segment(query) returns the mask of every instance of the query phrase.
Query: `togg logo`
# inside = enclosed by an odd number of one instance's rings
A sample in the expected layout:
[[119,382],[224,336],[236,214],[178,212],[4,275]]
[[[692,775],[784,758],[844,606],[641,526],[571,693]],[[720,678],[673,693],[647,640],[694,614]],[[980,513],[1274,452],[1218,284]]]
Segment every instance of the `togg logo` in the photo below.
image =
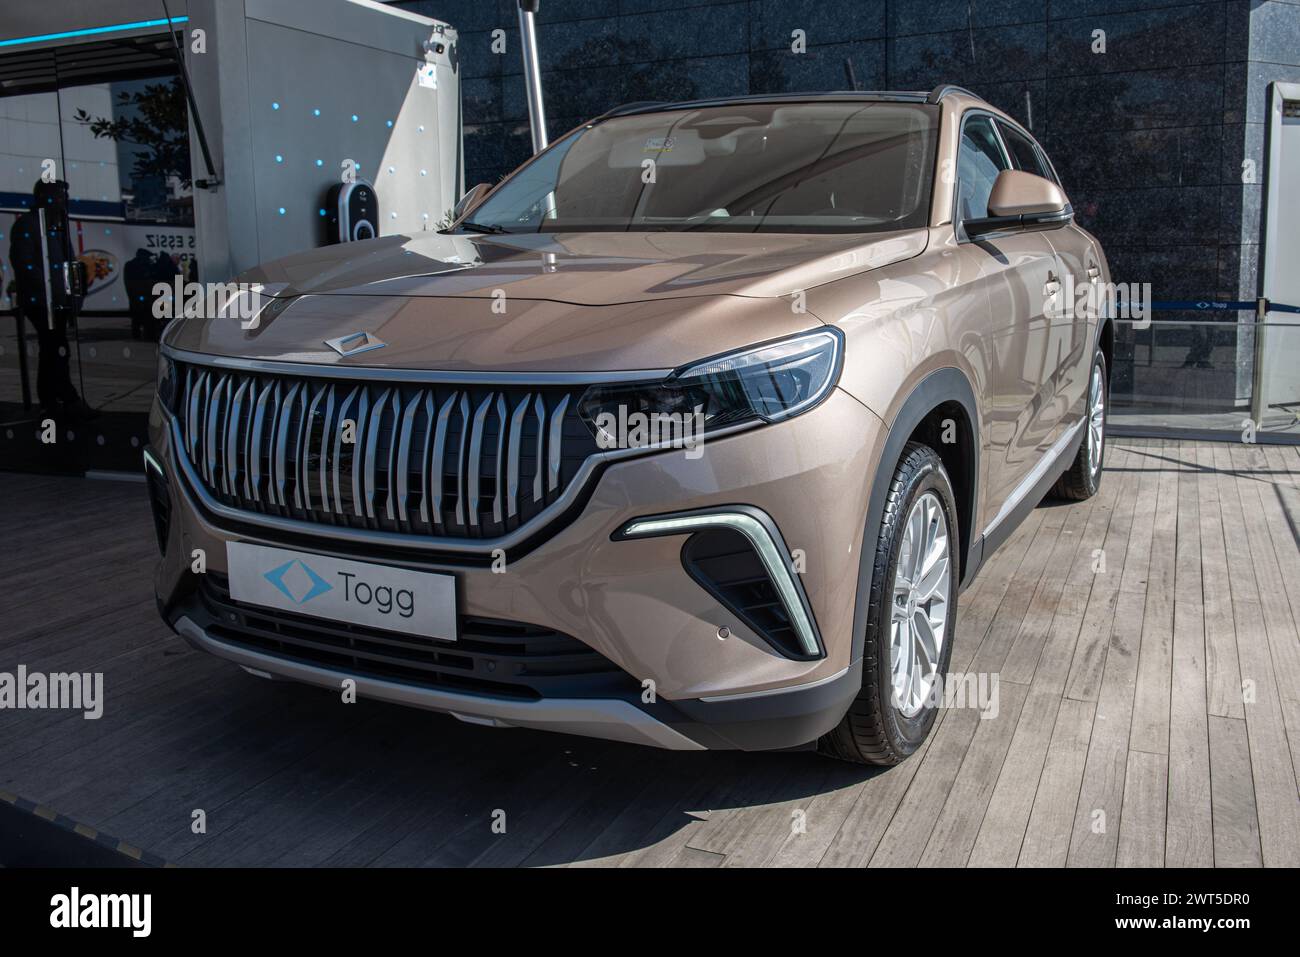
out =
[[332,586],[302,560],[294,559],[264,574],[264,578],[289,599],[299,605],[303,604],[320,595],[332,590]]
[[[396,611],[401,618],[411,618],[415,611],[415,595],[411,589],[395,589],[387,585],[377,585],[361,580],[353,573],[339,571],[335,574],[342,580],[343,590],[342,602],[370,608],[385,616]],[[300,606],[334,589],[335,585],[331,584],[302,559],[293,559],[264,573],[263,578],[291,601]]]

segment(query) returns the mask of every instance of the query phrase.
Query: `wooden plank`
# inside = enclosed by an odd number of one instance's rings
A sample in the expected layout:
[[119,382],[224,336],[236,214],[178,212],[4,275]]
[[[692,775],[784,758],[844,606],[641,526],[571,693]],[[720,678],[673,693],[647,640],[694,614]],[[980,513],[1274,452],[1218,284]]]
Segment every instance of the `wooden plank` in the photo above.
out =
[[965,866],[969,858],[1020,716],[1028,690],[1026,686],[1008,681],[999,681],[997,714],[989,710],[983,711],[968,749],[919,862],[923,866]]
[[836,763],[830,770],[819,791],[807,802],[803,833],[790,832],[781,845],[766,863],[770,866],[793,867],[815,867],[821,863],[861,796],[864,783],[884,771]]
[[1143,690],[1133,704],[1132,728],[1128,748],[1153,753],[1166,753],[1168,748],[1170,693],[1172,666],[1174,595],[1176,585],[1178,516],[1181,506],[1179,471],[1180,451],[1176,442],[1165,442],[1163,448],[1163,460],[1160,465],[1148,571],[1141,620],[1141,635],[1138,649],[1137,684]]
[[1215,867],[1260,867],[1263,862],[1250,763],[1250,754],[1245,720],[1211,715],[1209,719],[1213,821],[1213,851]]
[[1208,867],[1213,865],[1206,669],[1198,482],[1199,460],[1193,443],[1182,443],[1184,467],[1179,476],[1174,615],[1171,657],[1172,671],[1167,744],[1168,804],[1166,813],[1165,856],[1170,867]]
[[[1141,500],[1141,485],[1148,461],[1127,448],[1120,455],[1112,454],[1104,481],[1120,481],[1119,501],[1134,504],[1123,509],[1123,520],[1129,538],[1122,567],[1107,562],[1104,570],[1079,538],[1071,554],[1054,555],[1053,562],[1062,561],[1067,568],[1087,567],[1093,575],[1055,591],[1051,620],[1040,654],[1034,664],[1031,688],[997,782],[984,815],[970,858],[971,866],[1014,866],[1017,862],[1059,710],[1064,685],[1094,580],[1101,573],[1122,579],[1131,562],[1145,562],[1145,553],[1132,547],[1135,540],[1134,519],[1140,516],[1132,511]],[[1088,517],[1088,502],[1075,507],[1081,516]],[[1010,663],[1005,674],[1012,674]]]
[[1271,547],[1264,549],[1268,529],[1263,528],[1257,478],[1251,476],[1260,459],[1248,448],[1235,446],[1226,448],[1235,474],[1243,521],[1250,550],[1249,559],[1240,571],[1253,570],[1260,600],[1247,611],[1263,622],[1263,629],[1245,621],[1242,613],[1234,615],[1238,624],[1238,652],[1243,683],[1247,688],[1244,700],[1251,765],[1264,861],[1266,866],[1297,866],[1300,862],[1300,803],[1292,749],[1295,743],[1289,743],[1270,647],[1276,634],[1280,642],[1284,623],[1276,605],[1284,586],[1270,557]]
[[1167,766],[1167,755],[1129,750],[1121,817],[1110,826],[1117,826],[1119,831],[1116,853],[1116,865],[1123,867],[1162,867],[1165,861]]
[[1023,867],[1065,867],[1087,759],[1096,706],[1092,702],[1062,699],[1017,863]]
[[[950,792],[978,723],[979,713],[973,708],[942,711],[924,756],[900,804],[869,861],[869,866],[916,866]],[[999,600],[987,628],[970,658],[973,642],[955,644],[951,669],[954,674],[967,673],[990,675],[999,671],[1026,611],[1046,561],[1056,544],[1057,535],[1065,520],[1063,509],[1038,509],[1045,514]],[[974,637],[974,628],[965,633]]]
[[1201,547],[1202,595],[1206,649],[1207,710],[1209,714],[1244,719],[1230,579],[1231,574],[1226,550],[1221,503],[1219,499],[1220,481],[1216,472],[1214,446],[1210,443],[1198,443],[1197,459],[1202,472],[1197,488],[1200,523],[1199,535]]

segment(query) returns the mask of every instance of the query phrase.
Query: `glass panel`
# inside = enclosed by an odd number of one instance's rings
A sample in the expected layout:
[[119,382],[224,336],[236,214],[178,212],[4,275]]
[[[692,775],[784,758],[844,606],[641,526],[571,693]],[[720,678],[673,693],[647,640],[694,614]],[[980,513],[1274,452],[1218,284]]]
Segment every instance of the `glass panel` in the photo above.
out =
[[615,117],[577,131],[491,195],[472,217],[476,223],[510,231],[582,229],[637,230],[682,229],[807,232],[885,230],[917,227],[926,221],[938,111],[917,105],[877,103],[802,103],[792,106],[752,104]]
[[1051,179],[1050,175],[1041,162],[1033,143],[1016,129],[1004,123],[999,122],[999,128],[1002,134],[1003,140],[1011,156],[1012,161],[1016,169],[1032,173],[1039,176]]
[[86,265],[89,277],[88,293],[77,324],[84,399],[99,415],[88,424],[86,468],[138,470],[156,369],[159,322],[153,315],[153,288],[156,282],[194,281],[194,235],[186,104],[178,76],[139,80],[113,81],[60,90],[67,174],[72,198],[72,236],[77,255]]
[[1255,376],[1257,346],[1294,355],[1300,352],[1300,323],[1275,323],[1157,320],[1141,330],[1128,321],[1118,322],[1112,383],[1111,421],[1115,426],[1180,429],[1221,432],[1239,437],[1250,427],[1259,432],[1300,434],[1300,404],[1284,389],[1263,389],[1256,402],[1257,382]]
[[958,164],[958,216],[960,220],[982,218],[988,216],[988,199],[997,176],[1007,165],[998,145],[991,121],[985,116],[972,116],[963,125]]
[[[139,469],[156,367],[158,324],[152,315],[152,288],[157,281],[194,280],[195,241],[186,103],[175,75],[64,87],[58,91],[0,97],[0,311],[0,463],[8,467],[80,471],[86,469]],[[81,262],[87,270],[87,293],[78,313],[56,308],[52,330],[44,308],[46,299],[35,218],[34,183],[43,176],[67,181],[66,228],[49,241],[58,252],[50,257]],[[50,419],[58,428],[41,428]]]
[[79,471],[84,438],[58,414],[64,401],[74,398],[82,375],[74,345],[76,329],[65,315],[57,314],[52,322],[45,308],[46,296],[40,252],[42,238],[35,209],[34,184],[44,176],[57,176],[63,171],[57,96],[51,92],[0,97],[0,308],[4,313],[0,320],[0,463],[9,468]]

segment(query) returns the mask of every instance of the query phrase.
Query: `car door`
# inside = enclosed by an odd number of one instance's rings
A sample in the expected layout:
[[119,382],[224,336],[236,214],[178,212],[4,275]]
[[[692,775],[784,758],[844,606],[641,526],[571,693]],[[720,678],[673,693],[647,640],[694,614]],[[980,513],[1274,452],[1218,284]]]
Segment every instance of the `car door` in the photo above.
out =
[[[1056,301],[1059,308],[1049,311],[1046,332],[1046,372],[1034,404],[1037,421],[1031,423],[1030,432],[1039,437],[1038,452],[1045,455],[1065,431],[1076,423],[1081,413],[1081,401],[1090,369],[1092,334],[1096,319],[1089,310],[1098,298],[1088,296],[1089,287],[1100,280],[1099,256],[1084,231],[1071,224],[1041,234],[1053,249],[1061,290]],[[1023,130],[1000,119],[997,126],[1013,167],[1060,183],[1041,149]]]
[[959,242],[967,246],[989,280],[985,285],[990,298],[991,315],[986,340],[986,362],[990,371],[984,387],[988,495],[985,500],[985,515],[991,520],[1020,489],[1040,457],[1039,451],[1052,423],[1044,413],[1043,383],[1050,375],[1047,346],[1050,321],[1045,313],[1054,308],[1060,293],[1059,271],[1054,250],[1042,232],[1026,231],[970,240],[962,229],[962,221],[987,217],[989,195],[998,174],[1012,166],[989,114],[973,111],[964,116],[958,157],[955,223]]

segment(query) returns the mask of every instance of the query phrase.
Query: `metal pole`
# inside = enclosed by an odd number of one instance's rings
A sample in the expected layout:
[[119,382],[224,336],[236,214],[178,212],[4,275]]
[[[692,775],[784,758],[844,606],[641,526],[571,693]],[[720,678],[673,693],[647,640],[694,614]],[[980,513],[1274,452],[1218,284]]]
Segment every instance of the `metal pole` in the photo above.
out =
[[529,112],[533,148],[535,154],[546,148],[548,141],[540,75],[535,24],[535,15],[541,0],[519,0],[519,22],[524,75]]

